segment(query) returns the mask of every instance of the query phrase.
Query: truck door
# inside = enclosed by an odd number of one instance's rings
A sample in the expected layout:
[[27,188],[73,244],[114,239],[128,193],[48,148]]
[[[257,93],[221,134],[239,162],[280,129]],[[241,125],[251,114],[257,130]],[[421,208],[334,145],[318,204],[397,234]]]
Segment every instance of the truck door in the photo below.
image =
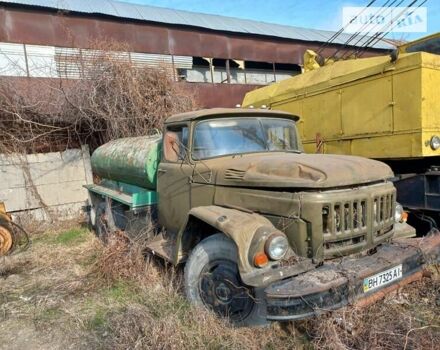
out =
[[157,185],[158,195],[159,223],[166,228],[169,233],[176,233],[186,220],[187,214],[190,208],[190,177],[193,170],[187,161],[187,156],[189,128],[188,124],[173,124],[166,127],[163,139],[163,143],[162,158],[158,168]]

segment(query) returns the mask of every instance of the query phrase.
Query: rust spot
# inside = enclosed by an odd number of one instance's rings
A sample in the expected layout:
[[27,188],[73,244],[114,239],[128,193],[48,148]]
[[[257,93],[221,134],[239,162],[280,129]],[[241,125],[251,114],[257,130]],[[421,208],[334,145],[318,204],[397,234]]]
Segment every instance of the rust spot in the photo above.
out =
[[[7,23],[0,27],[0,41],[4,41],[29,44],[84,48],[89,48],[91,42],[108,38],[127,44],[136,52],[156,53],[221,58],[238,59],[254,61],[302,64],[304,50],[309,49],[316,50],[320,48],[320,43],[287,39],[266,36],[236,34],[227,32],[211,31],[201,28],[160,23],[134,21],[122,18],[112,19],[97,15],[84,15],[72,13],[59,14],[41,9],[34,11],[26,9],[10,8],[3,4],[0,8],[0,23]],[[325,56],[330,56],[340,45],[330,45],[321,53]],[[370,49],[364,56],[368,56],[383,53],[383,50]],[[341,55],[351,49],[341,49]]]

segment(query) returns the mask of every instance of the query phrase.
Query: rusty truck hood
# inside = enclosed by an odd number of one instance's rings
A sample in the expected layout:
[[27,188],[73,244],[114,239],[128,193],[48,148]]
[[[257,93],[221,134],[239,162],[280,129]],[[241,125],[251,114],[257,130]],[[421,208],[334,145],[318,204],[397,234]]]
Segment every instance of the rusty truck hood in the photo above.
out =
[[204,162],[213,173],[216,184],[225,186],[274,187],[319,188],[328,188],[369,183],[389,179],[393,176],[391,169],[384,163],[360,157],[336,155],[308,154],[301,154],[282,152],[273,152],[269,153],[245,154],[212,159]]

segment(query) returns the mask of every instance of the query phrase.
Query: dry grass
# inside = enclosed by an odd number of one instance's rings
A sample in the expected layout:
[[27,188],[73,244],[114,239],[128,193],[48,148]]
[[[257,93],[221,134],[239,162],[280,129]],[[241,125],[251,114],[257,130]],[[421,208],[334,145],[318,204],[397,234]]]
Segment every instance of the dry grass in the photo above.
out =
[[95,273],[109,286],[118,286],[113,291],[122,289],[124,297],[119,300],[119,307],[110,309],[105,316],[106,331],[112,335],[105,340],[106,347],[114,349],[124,349],[131,348],[142,349],[146,348],[157,349],[202,349],[207,348],[246,349],[289,347],[295,347],[299,344],[296,337],[276,326],[258,329],[233,328],[224,320],[220,320],[211,313],[203,309],[194,309],[184,298],[182,288],[182,271],[166,264],[155,258],[144,255],[143,241],[131,241],[120,232],[109,240],[109,244],[101,250],[97,260]]
[[[126,240],[124,236],[117,236],[105,248],[87,229],[74,227],[59,231],[55,230],[33,236],[33,244],[29,250],[19,255],[3,258],[0,267],[0,338],[6,340],[0,343],[0,349],[22,349],[24,340],[28,348],[121,349],[184,349],[221,348],[227,349],[296,347],[299,339],[275,324],[270,327],[258,329],[235,329],[205,310],[193,309],[181,294],[181,272],[154,259],[144,259],[141,247]],[[18,330],[26,330],[24,339],[16,336]]]
[[421,281],[414,283],[378,302],[365,308],[347,308],[323,317],[319,320],[304,322],[300,325],[302,330],[307,332],[315,349],[434,349],[440,349],[440,276],[438,272],[438,267],[433,267],[432,276]]
[[296,349],[403,349],[437,349],[440,342],[439,318],[440,292],[440,278],[436,270],[431,279],[424,279],[422,283],[408,286],[395,295],[364,309],[347,309],[307,322],[275,324],[262,328],[233,328],[227,322],[217,319],[208,311],[194,308],[187,303],[181,291],[181,271],[151,258],[144,259],[142,243],[132,242],[122,235],[117,236],[104,248],[87,229],[76,226],[72,228],[58,229],[34,236],[34,242],[30,250],[21,254],[3,259],[0,266],[0,348],[11,349],[31,348],[52,349],[68,348],[77,349]]
[[[59,349],[68,342],[80,343],[79,332],[81,325],[68,315],[74,315],[78,301],[85,293],[89,293],[93,288],[88,261],[93,261],[96,253],[95,248],[96,243],[87,230],[79,227],[64,230],[59,233],[55,231],[34,235],[31,247],[26,251],[20,254],[1,258],[0,267],[0,326],[0,338],[4,339],[0,346],[6,349],[19,349],[24,348],[23,342],[26,338],[29,343],[27,348],[58,348],[48,345],[52,342],[59,342]],[[25,335],[20,337],[16,333]]]

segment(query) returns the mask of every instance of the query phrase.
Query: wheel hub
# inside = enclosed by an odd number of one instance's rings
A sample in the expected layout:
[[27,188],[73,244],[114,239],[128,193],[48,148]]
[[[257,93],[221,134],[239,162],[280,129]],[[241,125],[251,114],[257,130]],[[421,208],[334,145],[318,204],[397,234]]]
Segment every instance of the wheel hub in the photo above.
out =
[[232,294],[231,290],[225,283],[221,282],[215,289],[215,293],[218,299],[222,301],[223,302],[228,303],[230,302],[232,298]]
[[247,317],[252,310],[254,302],[252,292],[248,287],[244,286],[240,279],[236,265],[230,261],[224,260],[220,260],[209,264],[202,272],[199,288],[201,298],[204,304],[218,314],[224,317],[227,317],[233,321],[239,321]]

